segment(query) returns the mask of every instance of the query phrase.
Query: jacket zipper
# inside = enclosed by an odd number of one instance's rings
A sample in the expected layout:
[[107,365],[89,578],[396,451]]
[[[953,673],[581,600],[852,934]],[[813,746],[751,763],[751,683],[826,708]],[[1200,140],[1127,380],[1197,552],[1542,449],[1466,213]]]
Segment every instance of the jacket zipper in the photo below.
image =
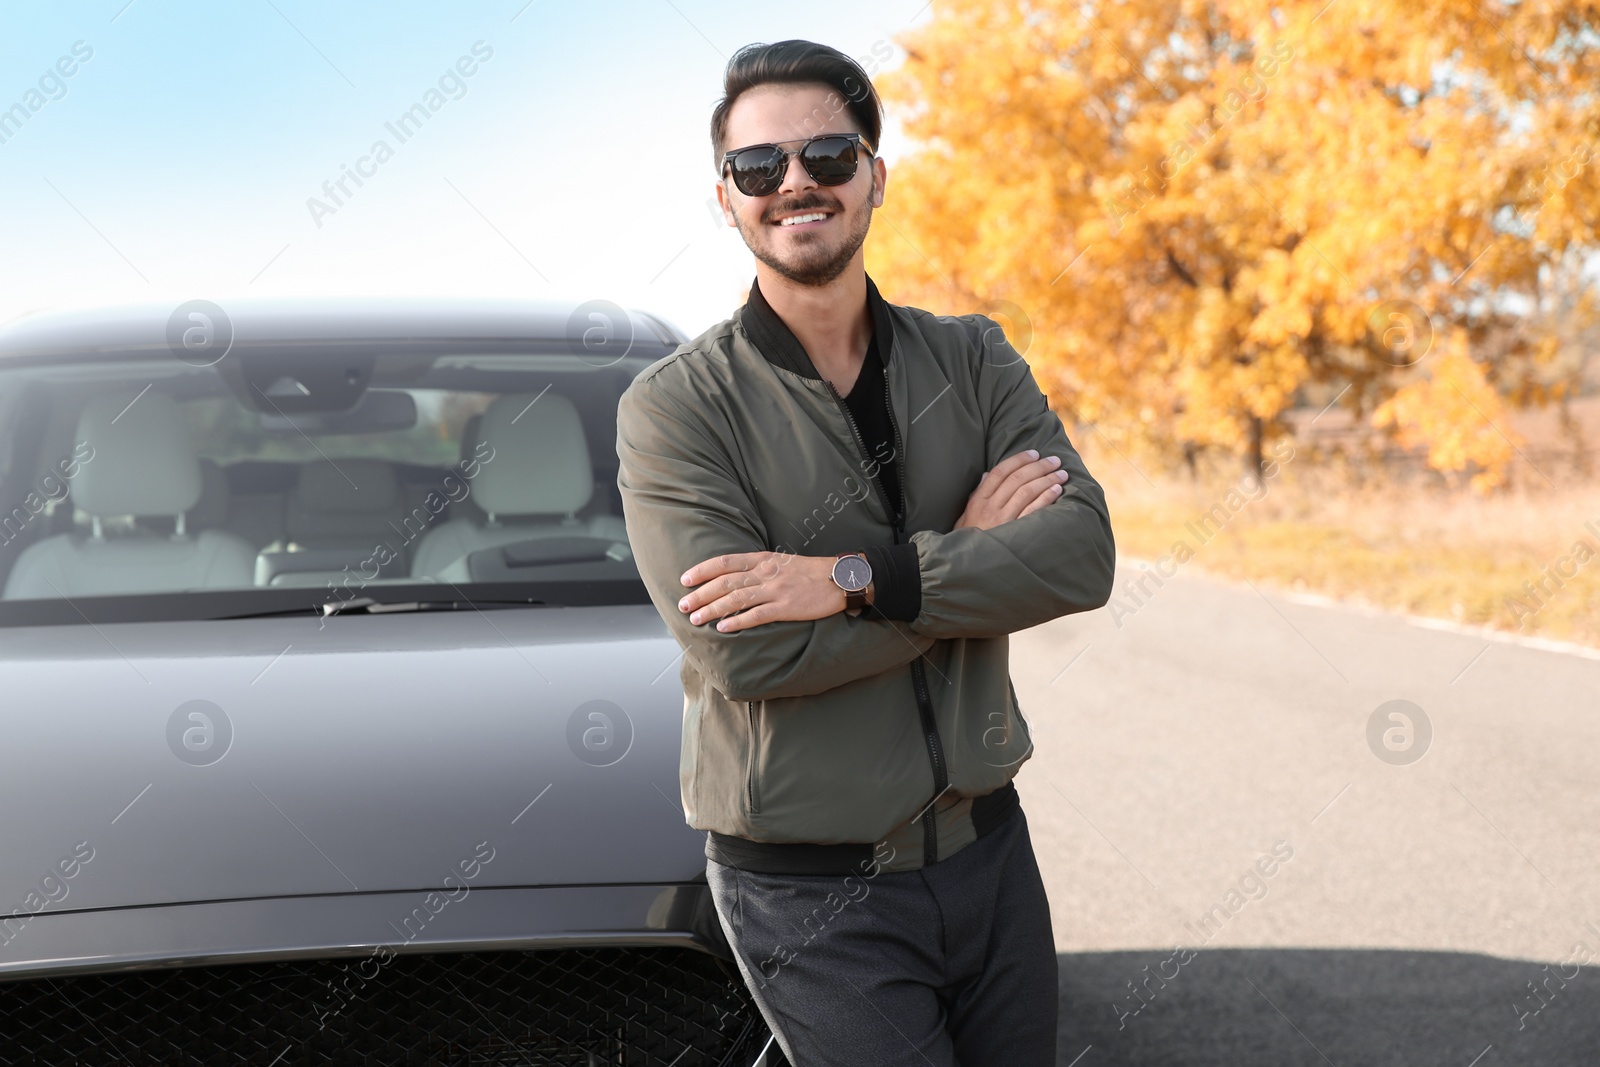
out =
[[[912,680],[933,775],[935,792],[922,817],[924,828],[924,865],[938,862],[937,830],[934,806],[937,800],[948,789],[948,774],[929,694],[922,655],[911,663]],[[905,471],[903,441],[890,403],[885,402],[895,441],[895,461],[899,478],[900,499],[898,508],[888,507],[887,495],[879,478],[873,477],[880,496],[893,516],[894,544],[900,544],[906,512]],[[838,405],[864,458],[870,460],[864,441],[848,408],[830,381],[823,377],[824,384]],[[886,402],[889,388],[886,359],[883,369]]]
[[756,702],[750,700],[748,704],[749,726],[749,751],[747,759],[747,786],[750,812],[759,813],[759,794],[757,784],[757,756],[758,730]]

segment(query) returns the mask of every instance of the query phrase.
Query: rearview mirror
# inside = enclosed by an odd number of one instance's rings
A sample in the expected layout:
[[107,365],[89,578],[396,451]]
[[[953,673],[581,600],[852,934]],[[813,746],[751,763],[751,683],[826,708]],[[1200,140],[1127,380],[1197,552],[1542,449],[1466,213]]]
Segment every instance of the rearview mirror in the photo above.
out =
[[411,394],[403,390],[368,389],[353,407],[346,411],[320,411],[283,415],[272,413],[261,413],[260,420],[263,430],[272,435],[285,436],[301,434],[315,435],[388,432],[406,430],[415,426],[417,421],[417,406]]

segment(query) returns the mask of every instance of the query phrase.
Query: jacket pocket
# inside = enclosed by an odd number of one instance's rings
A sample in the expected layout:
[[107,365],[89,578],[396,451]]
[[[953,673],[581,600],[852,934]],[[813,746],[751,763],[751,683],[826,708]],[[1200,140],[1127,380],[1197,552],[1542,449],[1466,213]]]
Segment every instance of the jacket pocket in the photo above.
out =
[[758,762],[758,749],[760,734],[760,709],[757,701],[748,701],[748,712],[747,787],[749,809],[752,814],[760,811],[760,800]]

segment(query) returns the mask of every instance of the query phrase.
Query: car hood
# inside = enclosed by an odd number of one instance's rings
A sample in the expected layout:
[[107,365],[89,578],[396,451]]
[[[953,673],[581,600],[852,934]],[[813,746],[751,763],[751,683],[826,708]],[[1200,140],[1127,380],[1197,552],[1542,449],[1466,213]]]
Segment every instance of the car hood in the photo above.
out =
[[0,631],[0,798],[7,816],[0,825],[0,914],[303,895],[473,887],[687,882],[704,875],[703,834],[685,825],[678,782],[682,705],[679,650],[651,605],[478,611],[11,628]]

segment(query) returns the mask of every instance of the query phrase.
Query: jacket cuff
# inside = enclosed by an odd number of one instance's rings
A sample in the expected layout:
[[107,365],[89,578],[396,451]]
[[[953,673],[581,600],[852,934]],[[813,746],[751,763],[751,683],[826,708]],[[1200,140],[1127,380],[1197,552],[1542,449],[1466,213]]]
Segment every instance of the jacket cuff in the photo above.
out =
[[882,620],[913,621],[921,611],[921,591],[920,568],[916,546],[910,542],[887,546],[870,546],[862,550],[872,569],[875,601],[864,608],[861,617]]

